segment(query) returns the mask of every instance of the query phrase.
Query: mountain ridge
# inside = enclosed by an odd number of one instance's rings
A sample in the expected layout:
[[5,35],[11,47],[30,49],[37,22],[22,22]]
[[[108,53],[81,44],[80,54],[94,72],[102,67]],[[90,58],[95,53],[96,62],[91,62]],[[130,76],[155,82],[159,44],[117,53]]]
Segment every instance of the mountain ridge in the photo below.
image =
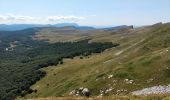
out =
[[89,30],[94,29],[94,27],[86,26],[79,26],[78,24],[74,23],[59,23],[57,24],[9,24],[11,25],[4,24],[0,24],[0,30],[3,31],[12,31],[23,30],[28,28],[32,28],[39,27],[37,28],[50,27],[55,27],[58,28],[71,26],[69,27],[75,27],[76,29],[85,30]]

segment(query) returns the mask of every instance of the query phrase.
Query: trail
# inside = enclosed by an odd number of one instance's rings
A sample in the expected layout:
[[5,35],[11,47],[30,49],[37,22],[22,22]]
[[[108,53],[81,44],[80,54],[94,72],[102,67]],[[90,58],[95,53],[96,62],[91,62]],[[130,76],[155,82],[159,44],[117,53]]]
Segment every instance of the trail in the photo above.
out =
[[[138,42],[120,51],[114,54],[116,56],[117,56],[123,53],[129,49],[130,49],[144,41],[146,39],[143,39]],[[112,59],[111,59],[104,62],[102,63],[108,63],[116,59],[116,58]]]
[[120,51],[114,54],[117,56],[121,54],[129,49],[130,49],[135,46],[139,44],[145,40],[146,39],[143,39],[138,42],[128,47],[123,50]]

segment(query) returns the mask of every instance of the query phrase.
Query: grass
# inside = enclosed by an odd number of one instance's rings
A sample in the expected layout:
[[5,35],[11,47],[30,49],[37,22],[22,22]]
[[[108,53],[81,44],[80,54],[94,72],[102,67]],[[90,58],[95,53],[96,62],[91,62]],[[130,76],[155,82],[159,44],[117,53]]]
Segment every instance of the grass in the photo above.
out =
[[88,31],[84,31],[86,30],[82,31],[73,29],[72,28],[69,32],[67,28],[60,29],[56,28],[45,28],[43,29],[38,32],[37,33],[35,37],[33,38],[35,39],[42,40],[46,40],[50,42],[50,43],[61,42],[68,42],[72,41],[70,42],[78,41],[86,39],[90,38],[88,37],[93,35],[91,34],[85,34],[89,32]]
[[[129,100],[129,98],[136,100],[144,99],[157,100],[163,99],[166,96],[159,96],[155,95],[146,97],[138,97],[126,95],[132,91],[156,85],[166,85],[170,83],[169,70],[166,68],[170,66],[169,60],[170,50],[170,42],[168,37],[170,36],[170,24],[165,24],[158,27],[149,27],[142,29],[131,31],[127,34],[119,34],[101,33],[97,35],[90,36],[92,42],[106,42],[110,41],[115,43],[120,43],[120,47],[110,49],[100,54],[94,54],[87,57],[83,57],[83,59],[79,57],[75,57],[74,59],[65,59],[63,64],[56,66],[51,66],[43,70],[47,71],[47,76],[32,86],[32,89],[36,89],[38,93],[33,93],[26,96],[25,98],[38,98],[62,96],[69,96],[69,92],[80,87],[85,87],[89,88],[93,96],[96,96],[100,94],[99,91],[101,89],[106,89],[110,87],[114,87],[113,91],[109,94],[105,94],[108,95],[117,94],[117,90],[124,89],[128,91],[121,94],[126,96],[110,96],[102,98],[99,98],[99,100],[115,99],[120,98],[120,100]],[[135,85],[127,84],[123,81],[126,79],[130,79],[134,80]],[[109,79],[107,75],[113,75],[114,77]],[[148,83],[147,80],[151,79],[155,79],[153,81]],[[112,82],[116,80],[116,83]]]
[[[88,98],[84,97],[54,97],[42,98],[30,99],[33,100],[170,100],[169,94],[162,94],[160,95],[156,95],[142,96],[125,95],[123,96],[118,95],[114,95],[99,97],[95,97],[97,96]],[[20,100],[24,100],[22,99],[17,99]]]

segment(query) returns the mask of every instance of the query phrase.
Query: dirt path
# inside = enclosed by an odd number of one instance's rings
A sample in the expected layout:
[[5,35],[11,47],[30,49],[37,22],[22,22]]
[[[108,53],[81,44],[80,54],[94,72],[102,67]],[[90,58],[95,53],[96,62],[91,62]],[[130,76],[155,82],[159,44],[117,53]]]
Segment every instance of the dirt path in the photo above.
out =
[[138,42],[122,50],[114,54],[117,56],[121,54],[129,49],[130,49],[135,46],[139,44],[145,40],[146,39],[143,39]]

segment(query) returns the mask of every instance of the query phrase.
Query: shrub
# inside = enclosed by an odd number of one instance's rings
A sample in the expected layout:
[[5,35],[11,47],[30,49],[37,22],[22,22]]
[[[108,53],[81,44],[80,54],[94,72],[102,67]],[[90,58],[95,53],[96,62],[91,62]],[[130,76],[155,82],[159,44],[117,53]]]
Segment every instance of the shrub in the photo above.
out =
[[113,74],[115,78],[126,78],[131,79],[132,78],[129,74],[128,72],[124,71],[118,71]]

